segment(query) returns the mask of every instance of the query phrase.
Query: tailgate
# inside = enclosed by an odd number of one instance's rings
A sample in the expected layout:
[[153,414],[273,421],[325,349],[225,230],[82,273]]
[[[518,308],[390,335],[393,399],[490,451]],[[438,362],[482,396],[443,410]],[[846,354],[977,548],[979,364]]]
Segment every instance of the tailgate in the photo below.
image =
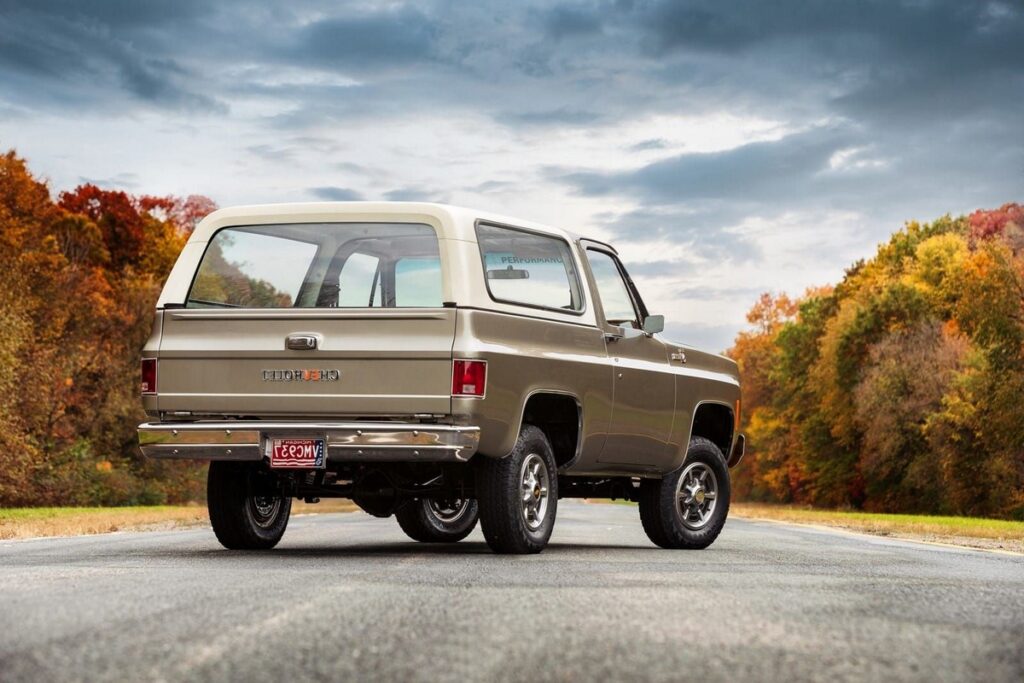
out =
[[[451,410],[451,361],[457,311],[449,308],[390,309],[269,309],[265,310],[171,309],[164,311],[163,330],[159,353],[157,409],[162,412],[187,412],[195,414],[267,416],[362,416],[407,415],[418,413],[449,414]],[[285,347],[289,336],[315,338],[316,349],[292,350]]]

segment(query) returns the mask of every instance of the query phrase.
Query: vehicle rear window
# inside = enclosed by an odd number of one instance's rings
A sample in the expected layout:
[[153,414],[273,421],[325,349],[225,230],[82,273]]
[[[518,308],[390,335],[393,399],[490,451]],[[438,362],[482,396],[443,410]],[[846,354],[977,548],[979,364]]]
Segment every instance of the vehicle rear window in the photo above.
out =
[[477,236],[482,258],[488,290],[493,300],[561,311],[580,312],[583,308],[583,301],[579,279],[568,243],[560,238],[516,229],[480,223],[477,227]]
[[186,305],[191,308],[220,307],[259,308],[368,307],[441,307],[441,273],[437,235],[430,226],[418,224],[350,223],[330,223],[232,227],[219,230],[210,241],[195,277]]

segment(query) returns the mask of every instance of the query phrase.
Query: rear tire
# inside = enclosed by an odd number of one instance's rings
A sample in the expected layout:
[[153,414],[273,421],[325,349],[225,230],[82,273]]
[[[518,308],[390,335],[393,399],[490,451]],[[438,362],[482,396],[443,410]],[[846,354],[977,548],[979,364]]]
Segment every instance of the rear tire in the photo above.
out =
[[639,508],[642,525],[650,540],[660,547],[670,549],[702,549],[708,547],[719,535],[727,518],[731,493],[728,467],[720,450],[713,442],[701,437],[694,437],[690,443],[683,466],[659,480],[644,479],[641,483],[639,494]]
[[431,543],[453,543],[462,540],[472,532],[476,525],[479,514],[479,507],[476,500],[470,499],[443,500],[437,499],[418,499],[409,502],[395,512],[396,519],[407,536],[416,541]]
[[253,467],[236,463],[215,461],[210,464],[208,476],[207,499],[210,521],[218,541],[226,548],[234,550],[263,550],[273,548],[281,539],[289,521],[292,498],[264,494],[267,487],[266,474]]
[[512,454],[496,460],[479,455],[476,488],[480,511],[480,522],[487,543],[494,552],[505,554],[523,554],[538,553],[546,546],[553,529],[557,508],[557,471],[552,449],[544,432],[533,425],[523,425]]

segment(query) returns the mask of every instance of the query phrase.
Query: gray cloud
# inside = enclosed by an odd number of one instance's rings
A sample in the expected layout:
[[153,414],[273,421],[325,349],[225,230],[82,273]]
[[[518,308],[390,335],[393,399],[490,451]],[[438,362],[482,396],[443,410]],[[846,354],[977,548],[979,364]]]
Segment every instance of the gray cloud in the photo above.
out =
[[[707,259],[723,262],[746,263],[755,261],[762,256],[760,248],[748,236],[725,229],[741,220],[744,211],[736,207],[723,207],[717,205],[704,211],[682,209],[674,207],[657,207],[638,209],[621,213],[610,213],[597,216],[603,227],[611,232],[617,240],[640,244],[659,241],[666,241],[686,246],[689,253],[698,259]],[[639,267],[647,269],[645,275],[657,276],[669,273],[671,262],[656,261]]]
[[390,201],[408,201],[439,202],[444,203],[448,201],[447,194],[419,187],[401,187],[383,193],[383,199]]
[[552,38],[558,40],[569,37],[594,35],[602,31],[601,15],[594,11],[593,6],[581,5],[566,5],[553,7],[544,14],[543,23],[546,34]]
[[497,117],[499,121],[512,126],[581,126],[598,122],[601,118],[601,114],[591,111],[579,110],[564,108],[557,109],[514,111],[500,113]]
[[135,191],[140,185],[140,179],[138,175],[134,173],[120,173],[113,176],[102,178],[93,178],[81,176],[79,179],[81,183],[88,184],[92,184],[104,188],[117,188]]
[[417,9],[407,6],[396,10],[353,16],[329,17],[310,23],[296,32],[285,53],[290,60],[305,64],[315,64],[343,70],[362,72],[397,66],[426,63],[436,58],[435,43],[437,32],[432,18]]
[[358,201],[363,199],[361,194],[351,189],[342,187],[329,186],[318,187],[310,188],[310,193],[317,198],[329,201]]
[[666,148],[669,144],[663,139],[647,139],[629,146],[629,151],[644,151],[662,149]]
[[788,136],[778,141],[753,143],[725,151],[712,153],[691,153],[652,163],[635,170],[606,173],[584,172],[564,173],[560,179],[570,184],[583,194],[593,196],[630,191],[649,201],[665,204],[674,204],[696,199],[713,200],[739,199],[747,201],[792,194],[806,189],[796,187],[796,183],[806,183],[813,176],[827,170],[830,156],[855,142],[856,138],[842,130],[826,128]]
[[[161,108],[226,114],[226,104],[189,86],[197,74],[162,49],[155,31],[159,21],[172,21],[167,8],[142,9],[139,3],[84,4],[72,3],[8,3],[3,11],[7,29],[0,34],[0,85],[7,86],[9,99],[18,102],[43,102],[60,108],[72,103],[108,108],[126,95],[138,102]],[[189,14],[188,2],[177,8],[184,14]]]

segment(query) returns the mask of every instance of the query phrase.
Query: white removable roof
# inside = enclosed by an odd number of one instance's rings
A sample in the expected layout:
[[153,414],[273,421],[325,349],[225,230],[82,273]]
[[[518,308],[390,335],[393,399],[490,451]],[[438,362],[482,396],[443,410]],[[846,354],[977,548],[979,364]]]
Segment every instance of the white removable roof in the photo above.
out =
[[343,221],[350,222],[422,222],[434,225],[439,231],[439,238],[476,241],[474,227],[477,220],[500,223],[559,236],[574,242],[579,236],[566,230],[514,218],[466,208],[434,203],[414,202],[311,202],[239,206],[220,209],[210,214],[198,225],[189,241],[206,243],[218,229],[229,226],[300,222],[310,223]]
[[[560,237],[574,243],[580,237],[566,230],[487,212],[441,204],[416,202],[313,202],[240,206],[221,209],[205,217],[196,228],[181,253],[165,285],[158,302],[158,307],[183,303],[209,240],[220,229],[233,226],[299,223],[353,222],[420,223],[430,225],[437,231],[443,255],[442,259],[444,300],[463,305],[587,325],[597,324],[589,300],[581,314],[534,310],[492,301],[488,294],[480,262],[475,227],[478,221],[495,223]],[[582,273],[577,255],[573,249],[577,273]]]

